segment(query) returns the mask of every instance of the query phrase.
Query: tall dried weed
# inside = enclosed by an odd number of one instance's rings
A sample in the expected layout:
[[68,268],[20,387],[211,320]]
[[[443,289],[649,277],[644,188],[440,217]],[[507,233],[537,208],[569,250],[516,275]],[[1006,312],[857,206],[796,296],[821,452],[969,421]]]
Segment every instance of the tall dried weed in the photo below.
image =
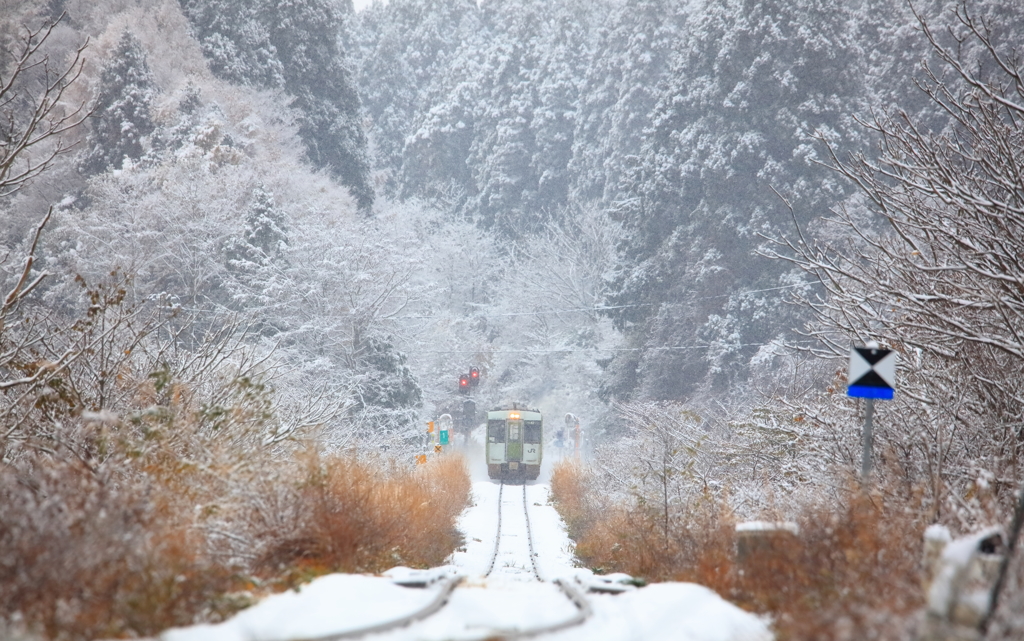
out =
[[[85,462],[58,458],[39,458],[30,473],[4,464],[0,468],[0,620],[20,621],[28,631],[50,639],[71,640],[153,635],[168,627],[221,619],[247,603],[232,596],[242,590],[284,588],[329,571],[377,572],[396,565],[427,566],[440,563],[460,542],[455,520],[468,501],[470,481],[461,456],[445,456],[424,466],[383,468],[348,455],[321,457],[313,453],[283,460],[243,465],[229,458],[212,457],[200,463],[155,451],[125,464],[94,467]],[[260,486],[258,470],[276,470]],[[246,492],[249,487],[260,487],[264,492]]]
[[772,615],[779,640],[905,639],[915,611],[922,605],[919,562],[925,511],[910,497],[866,493],[851,487],[840,504],[808,506],[795,518],[800,530],[797,537],[765,537],[754,553],[738,559],[734,519],[723,501],[708,496],[688,509],[685,516],[666,523],[663,515],[637,502],[612,502],[602,496],[585,467],[566,462],[556,467],[552,477],[552,497],[576,543],[577,558],[596,571],[620,571],[651,581],[687,581],[703,584],[750,611]]
[[310,451],[304,457],[293,499],[295,514],[287,529],[260,533],[263,551],[255,566],[263,573],[319,573],[331,571],[356,572],[378,572],[397,565],[427,567],[441,563],[460,542],[461,536],[454,523],[469,500],[470,482],[464,459],[457,455],[433,459],[425,466],[381,468],[348,455],[323,456]]

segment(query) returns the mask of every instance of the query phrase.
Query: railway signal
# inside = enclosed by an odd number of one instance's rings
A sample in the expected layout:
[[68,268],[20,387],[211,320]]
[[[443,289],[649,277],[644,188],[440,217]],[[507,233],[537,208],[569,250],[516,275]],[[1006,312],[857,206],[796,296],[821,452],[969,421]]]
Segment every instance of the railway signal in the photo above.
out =
[[469,378],[471,386],[475,387],[479,384],[480,380],[480,373],[478,368],[474,367],[469,369]]
[[468,393],[470,390],[470,381],[469,376],[465,375],[461,375],[459,379],[459,393]]

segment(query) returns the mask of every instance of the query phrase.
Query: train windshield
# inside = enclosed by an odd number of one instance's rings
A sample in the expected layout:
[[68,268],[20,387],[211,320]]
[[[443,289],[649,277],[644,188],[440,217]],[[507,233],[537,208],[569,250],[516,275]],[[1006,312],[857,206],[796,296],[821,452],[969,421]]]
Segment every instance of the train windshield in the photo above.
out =
[[531,443],[540,443],[542,435],[541,421],[525,421],[524,428],[524,442]]
[[502,419],[493,419],[488,421],[488,441],[494,443],[505,443],[505,421]]

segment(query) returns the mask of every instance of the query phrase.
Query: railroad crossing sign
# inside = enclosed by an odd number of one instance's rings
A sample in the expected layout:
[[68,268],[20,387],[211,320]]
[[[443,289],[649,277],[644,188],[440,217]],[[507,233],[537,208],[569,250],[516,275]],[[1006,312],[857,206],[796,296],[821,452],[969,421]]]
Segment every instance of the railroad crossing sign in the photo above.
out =
[[851,349],[848,375],[848,396],[871,399],[892,400],[894,396],[896,368],[896,352],[888,349],[881,349],[875,344],[862,347],[855,347]]

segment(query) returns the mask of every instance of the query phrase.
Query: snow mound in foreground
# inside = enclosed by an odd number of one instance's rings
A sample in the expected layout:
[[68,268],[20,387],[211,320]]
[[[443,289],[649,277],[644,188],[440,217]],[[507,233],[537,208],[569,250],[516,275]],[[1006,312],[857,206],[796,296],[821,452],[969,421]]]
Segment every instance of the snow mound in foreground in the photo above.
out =
[[574,633],[567,633],[563,640],[588,639],[612,640],[641,639],[648,641],[770,641],[774,637],[763,619],[728,602],[708,588],[693,583],[658,583],[617,595],[591,595],[594,611],[594,618]]
[[331,574],[319,578],[295,590],[272,595],[223,623],[212,625],[200,625],[169,630],[160,635],[160,641],[278,641],[320,637],[347,630],[359,629],[400,617],[418,610],[428,604],[436,594],[435,590],[411,589],[397,585],[390,578],[345,574]]
[[[360,628],[396,618],[421,608],[434,598],[437,590],[400,587],[387,578],[359,575],[334,574],[322,577],[297,590],[271,596],[224,623],[169,630],[160,636],[161,641],[283,641],[287,639],[312,638]],[[650,641],[769,641],[774,638],[764,620],[729,603],[705,587],[687,583],[660,583],[618,594],[588,594],[595,615],[582,625],[547,637],[554,641],[621,641],[639,639]],[[421,639],[485,639],[487,627],[462,608],[448,608],[420,624],[387,633],[384,637],[390,641]],[[468,586],[457,590],[452,605],[458,605],[473,593],[478,597],[500,596],[505,608],[522,611],[514,605],[530,596]],[[548,591],[544,598],[551,600],[551,584],[516,583],[518,590]],[[549,623],[539,610],[533,625]],[[549,605],[563,605],[558,598]],[[488,622],[501,628],[499,620]]]

